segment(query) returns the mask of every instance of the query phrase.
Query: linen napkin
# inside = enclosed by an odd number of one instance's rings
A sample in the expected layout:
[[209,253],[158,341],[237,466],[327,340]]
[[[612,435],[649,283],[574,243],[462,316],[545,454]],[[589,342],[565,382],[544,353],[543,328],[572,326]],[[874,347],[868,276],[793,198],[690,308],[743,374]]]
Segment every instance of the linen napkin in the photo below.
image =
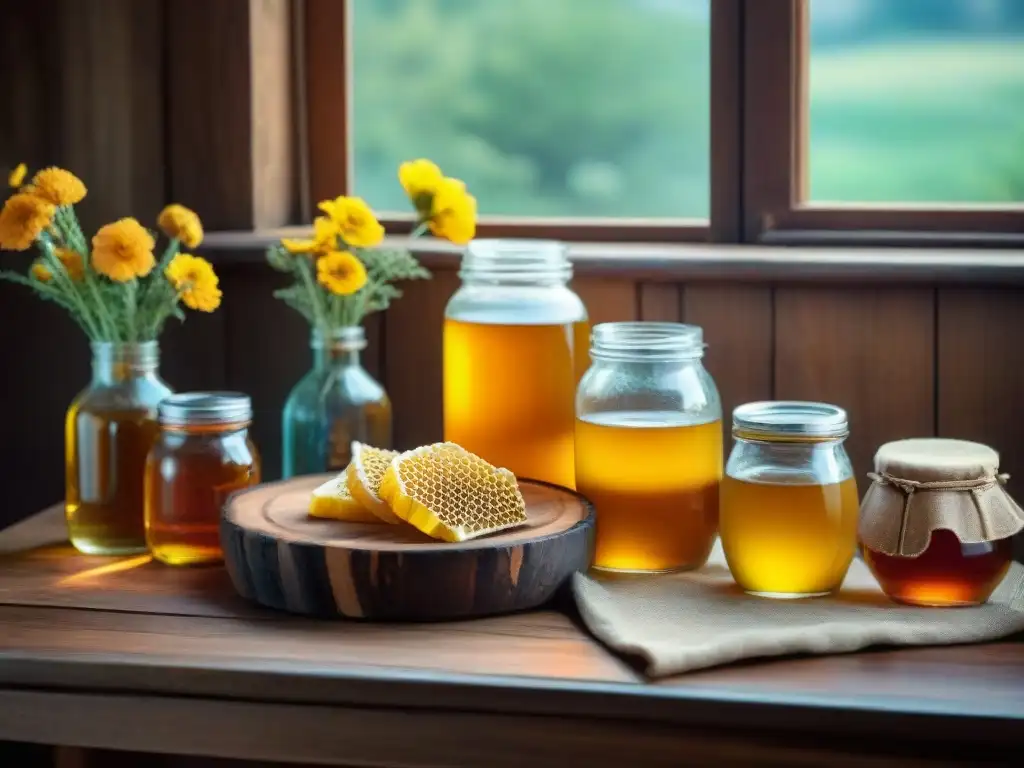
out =
[[647,676],[657,678],[746,659],[804,653],[833,654],[849,652],[875,645],[938,645],[987,641],[1024,631],[1024,565],[1014,563],[987,605],[948,609],[910,607],[891,602],[884,595],[865,564],[858,558],[853,562],[841,590],[833,596],[792,600],[776,600],[745,595],[733,581],[718,543],[707,565],[696,572],[649,576],[594,576],[577,573],[572,584],[575,601],[588,630],[613,651],[642,659]]

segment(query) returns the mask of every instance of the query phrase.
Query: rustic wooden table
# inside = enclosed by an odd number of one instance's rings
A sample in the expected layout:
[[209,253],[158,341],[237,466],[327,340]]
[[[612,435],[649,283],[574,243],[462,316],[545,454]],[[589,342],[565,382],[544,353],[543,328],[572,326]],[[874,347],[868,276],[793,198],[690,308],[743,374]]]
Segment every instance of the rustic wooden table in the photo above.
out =
[[364,766],[535,766],[822,765],[975,765],[987,761],[1019,765],[1024,714],[1024,644],[1009,642],[981,646],[891,651],[742,665],[651,684],[588,637],[570,615],[552,610],[455,624],[385,625],[300,619],[249,606],[235,595],[222,568],[171,569],[140,557],[112,561],[78,555],[65,543],[61,511],[54,508],[0,533],[0,740],[257,760]]

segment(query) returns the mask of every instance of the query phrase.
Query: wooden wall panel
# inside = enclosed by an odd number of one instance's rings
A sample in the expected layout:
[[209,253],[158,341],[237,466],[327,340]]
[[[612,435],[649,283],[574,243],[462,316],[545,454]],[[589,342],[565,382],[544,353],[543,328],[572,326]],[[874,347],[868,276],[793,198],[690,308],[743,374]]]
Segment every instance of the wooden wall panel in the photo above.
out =
[[673,283],[643,283],[638,286],[639,294],[639,319],[646,321],[654,321],[677,322],[681,321],[683,313],[682,298],[683,287]]
[[454,270],[435,270],[431,280],[411,282],[403,287],[405,295],[391,306],[384,317],[386,388],[392,400],[394,423],[394,442],[396,448],[407,449],[439,440],[443,434],[442,393],[442,333],[444,310],[448,300],[458,287],[459,279]]
[[706,345],[705,365],[715,380],[722,398],[724,422],[728,431],[731,422],[731,411],[737,405],[754,400],[771,399],[773,391],[772,288],[766,286],[734,284],[694,284],[685,286],[682,299],[685,322],[702,326]]
[[[937,432],[940,436],[978,441],[990,445],[1000,453],[1001,470],[1011,475],[1007,488],[1020,502],[1024,502],[1024,346],[1019,339],[1024,324],[1024,292],[1013,290],[943,288],[938,291],[938,385]],[[1017,536],[1016,557],[1024,560],[1024,536]]]
[[782,399],[816,400],[829,402],[848,409],[851,432],[847,445],[861,491],[868,485],[864,475],[872,469],[873,454],[880,444],[895,439],[935,434],[935,290],[930,288],[778,287],[775,296],[775,397]]
[[637,284],[629,280],[586,277],[577,277],[572,282],[572,288],[582,299],[587,309],[591,326],[606,322],[635,320],[639,318],[638,293]]

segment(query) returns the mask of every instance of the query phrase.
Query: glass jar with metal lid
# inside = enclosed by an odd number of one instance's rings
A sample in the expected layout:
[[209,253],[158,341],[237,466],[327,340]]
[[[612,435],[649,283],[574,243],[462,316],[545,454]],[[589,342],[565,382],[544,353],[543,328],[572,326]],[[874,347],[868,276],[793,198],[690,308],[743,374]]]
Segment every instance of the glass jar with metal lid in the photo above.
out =
[[594,566],[606,570],[645,572],[683,570],[701,567],[707,560],[717,535],[719,494],[723,460],[721,405],[715,382],[701,363],[705,346],[701,327],[676,323],[621,322],[600,324],[593,329],[590,355],[593,362],[579,384],[576,401],[575,449],[577,489],[594,504],[597,518]]
[[172,395],[158,405],[160,432],[147,458],[145,477],[145,521],[147,545],[156,559],[171,565],[187,565],[215,562],[222,558],[219,530],[221,508],[227,496],[234,491],[260,482],[260,459],[247,431],[253,417],[250,396],[229,392],[198,392]]
[[827,594],[840,587],[856,551],[859,502],[856,483],[844,443],[849,431],[846,411],[834,405],[808,402],[755,402],[736,407],[733,414],[734,445],[726,466],[721,498],[720,533],[724,552],[735,582],[748,593],[769,597],[807,597]]

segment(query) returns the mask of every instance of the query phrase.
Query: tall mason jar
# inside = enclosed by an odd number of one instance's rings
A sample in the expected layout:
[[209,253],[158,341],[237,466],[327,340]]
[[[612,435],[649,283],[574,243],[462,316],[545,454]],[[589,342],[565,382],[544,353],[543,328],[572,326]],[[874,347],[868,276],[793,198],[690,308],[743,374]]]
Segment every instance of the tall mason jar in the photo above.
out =
[[455,442],[493,464],[507,468],[520,477],[536,479],[572,488],[575,482],[573,446],[573,402],[577,380],[586,366],[587,312],[580,298],[567,286],[573,274],[564,244],[544,240],[472,240],[463,258],[460,274],[462,284],[446,306],[443,338],[444,440]]
[[594,504],[596,513],[596,547],[593,566],[607,571],[656,572],[693,569],[705,564],[717,535],[719,494],[723,460],[721,401],[715,383],[702,364],[704,345],[701,327],[676,323],[622,322],[594,326],[590,353],[592,364],[580,383],[577,395],[575,447],[577,489]]
[[827,594],[840,587],[856,551],[859,510],[858,492],[851,464],[843,444],[849,432],[846,411],[834,405],[814,402],[780,401],[747,403],[733,410],[734,445],[727,463],[722,487],[721,532],[723,550],[736,583],[749,593],[765,597],[807,597]]
[[70,405],[65,420],[66,470],[66,512],[70,541],[82,553],[97,555],[120,555],[144,552],[146,548],[144,520],[144,473],[146,458],[158,432],[157,405],[172,392],[158,374],[159,348],[156,340],[136,343],[93,342],[92,347],[92,380]]

